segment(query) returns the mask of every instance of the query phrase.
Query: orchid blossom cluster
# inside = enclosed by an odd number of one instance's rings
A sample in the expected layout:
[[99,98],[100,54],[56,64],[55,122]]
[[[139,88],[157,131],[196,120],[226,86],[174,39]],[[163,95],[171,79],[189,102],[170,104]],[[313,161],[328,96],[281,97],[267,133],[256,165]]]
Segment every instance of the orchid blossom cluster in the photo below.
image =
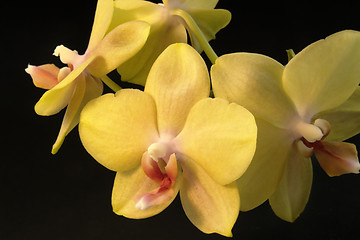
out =
[[[116,173],[112,195],[113,210],[116,214],[135,219],[151,217],[163,211],[179,193],[183,208],[190,221],[204,233],[216,233],[226,236],[232,236],[231,231],[240,211],[248,211],[268,201],[275,214],[285,221],[293,222],[303,211],[309,198],[312,182],[312,167],[311,156],[315,156],[320,165],[330,177],[350,173],[359,173],[360,166],[355,145],[344,141],[360,132],[360,32],[348,30],[336,33],[323,40],[313,43],[297,54],[289,50],[289,63],[285,66],[267,56],[245,52],[228,54],[218,57],[210,46],[209,41],[215,38],[215,34],[230,22],[231,16],[230,11],[214,8],[219,0],[163,0],[163,5],[141,0],[98,0],[91,36],[85,53],[81,54],[62,45],[56,47],[54,53],[66,66],[59,68],[52,64],[37,66],[29,65],[25,72],[30,74],[36,87],[47,89],[35,106],[36,113],[45,116],[54,115],[66,108],[60,131],[52,149],[53,155],[59,150],[68,133],[78,125],[79,133],[83,146],[97,162]],[[116,69],[122,80],[143,86],[145,90],[123,89],[106,75]],[[210,71],[200,54],[203,50],[212,63]],[[114,93],[103,94],[103,84],[107,85]]]

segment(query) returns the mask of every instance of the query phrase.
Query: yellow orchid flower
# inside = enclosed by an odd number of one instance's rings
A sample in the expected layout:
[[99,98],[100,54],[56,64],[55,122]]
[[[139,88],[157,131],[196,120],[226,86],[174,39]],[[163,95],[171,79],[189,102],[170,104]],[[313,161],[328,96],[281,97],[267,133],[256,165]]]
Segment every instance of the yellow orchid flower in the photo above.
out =
[[60,57],[61,61],[69,66],[59,69],[55,65],[49,64],[42,65],[37,67],[29,65],[25,71],[30,74],[34,82],[35,86],[50,90],[47,90],[35,106],[35,110],[37,114],[45,116],[53,115],[57,113],[67,106],[67,108],[58,137],[52,149],[52,153],[55,154],[61,146],[67,134],[78,124],[80,113],[82,109],[88,101],[101,95],[103,90],[103,85],[99,78],[111,71],[133,56],[142,48],[146,41],[149,31],[149,26],[146,22],[134,21],[125,23],[116,27],[105,36],[106,31],[111,21],[113,9],[113,0],[99,0],[98,3],[91,35],[87,49],[83,55],[79,55],[77,51],[73,51],[61,45],[55,49],[54,55]]
[[237,218],[240,205],[238,190],[234,181],[240,177],[249,165],[255,150],[257,130],[254,118],[245,108],[225,100],[208,98],[210,89],[209,76],[206,65],[200,55],[190,45],[178,43],[168,47],[155,62],[149,74],[144,92],[133,89],[122,89],[115,94],[106,94],[88,103],[81,113],[79,131],[82,142],[87,151],[100,163],[109,169],[117,172],[113,188],[112,199],[113,210],[116,214],[135,219],[150,217],[164,210],[173,200],[179,191],[185,213],[193,224],[206,234],[214,232],[231,237],[231,229]]
[[208,44],[208,41],[215,38],[216,33],[230,22],[231,16],[229,11],[221,9],[213,9],[219,0],[213,0],[203,1],[186,1],[176,0],[164,1],[163,5],[141,0],[118,0],[114,2],[114,14],[109,29],[109,31],[119,25],[128,21],[136,20],[145,21],[151,25],[150,33],[147,41],[144,47],[138,54],[122,65],[117,69],[123,81],[125,81],[145,86],[146,78],[153,63],[163,50],[168,46],[174,43],[187,43],[187,29],[190,35],[193,45],[199,52],[203,49],[214,62],[217,57]]
[[307,47],[293,58],[285,67],[271,58],[259,54],[243,53],[237,53],[221,56],[211,70],[214,92],[215,96],[240,104],[250,110],[255,116],[258,128],[258,137],[257,150],[250,166],[243,176],[237,181],[242,202],[241,210],[245,211],[255,208],[268,199],[273,210],[282,219],[292,222],[301,214],[308,200],[312,183],[312,166],[310,156],[314,153],[319,163],[329,176],[336,176],[347,173],[359,173],[360,168],[356,148],[353,144],[341,142],[360,132],[360,92],[359,88],[360,76],[360,33],[348,30],[334,34]]

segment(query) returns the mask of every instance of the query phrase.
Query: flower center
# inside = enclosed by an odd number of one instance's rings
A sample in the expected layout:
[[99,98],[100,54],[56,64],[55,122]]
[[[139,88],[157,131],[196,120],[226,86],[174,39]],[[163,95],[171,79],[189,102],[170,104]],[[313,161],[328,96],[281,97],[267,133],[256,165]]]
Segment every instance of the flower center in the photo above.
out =
[[302,122],[296,125],[296,130],[303,136],[297,142],[297,147],[301,154],[305,157],[310,157],[313,153],[315,148],[322,148],[322,144],[321,141],[327,137],[330,132],[331,127],[330,123],[326,120],[322,119],[316,119],[314,123],[315,124],[310,124]]
[[161,142],[157,142],[150,145],[147,151],[143,154],[142,161],[142,167],[145,174],[154,182],[158,185],[158,187],[149,192],[137,195],[135,198],[136,204],[136,208],[140,210],[145,210],[152,206],[159,205],[166,202],[170,200],[174,197],[175,191],[173,190],[177,177],[178,170],[176,156],[170,145],[166,143]]

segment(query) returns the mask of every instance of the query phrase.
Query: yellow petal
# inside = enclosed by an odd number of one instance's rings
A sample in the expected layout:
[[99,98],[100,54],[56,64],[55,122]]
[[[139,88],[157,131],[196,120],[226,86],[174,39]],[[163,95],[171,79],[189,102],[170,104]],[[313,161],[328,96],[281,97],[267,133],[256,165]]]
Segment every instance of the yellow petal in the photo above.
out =
[[158,126],[160,135],[168,135],[175,136],[180,132],[183,127],[188,114],[193,105],[201,99],[209,96],[210,86],[210,81],[206,65],[202,58],[193,48],[186,44],[173,44],[164,51],[155,62],[150,71],[145,89],[145,92],[149,93],[154,98],[157,108],[157,112]]
[[218,2],[218,0],[163,0],[164,5],[169,8],[173,8],[192,9],[211,9],[215,8],[215,7]]
[[279,63],[272,59],[263,55],[248,53],[235,53],[219,57],[211,69],[211,74],[214,93],[216,97],[220,97],[239,104],[243,106],[253,113],[255,117],[264,119],[276,126],[281,127],[288,125],[290,120],[296,113],[293,105],[283,90],[281,81],[283,70],[283,66]]
[[178,176],[174,186],[173,187],[174,192],[173,197],[164,203],[159,205],[155,205],[145,210],[140,210],[136,208],[136,197],[139,195],[150,192],[160,186],[157,183],[146,176],[141,166],[141,165],[136,168],[130,171],[124,172],[117,172],[114,183],[112,194],[112,202],[113,210],[116,214],[125,216],[125,217],[137,219],[145,218],[153,216],[159,213],[165,209],[174,199],[179,191],[181,180],[181,174],[182,173],[178,172]]
[[336,107],[343,103],[352,95],[359,83],[360,70],[359,66],[360,58],[360,32],[352,31],[349,30],[336,33],[323,40],[318,41],[308,46],[294,57],[285,68],[283,78],[283,85],[286,92],[290,96],[302,117],[311,117],[316,113]]
[[168,9],[161,5],[146,1],[122,0],[114,2],[115,6],[114,14],[110,29],[125,22],[135,20],[144,21],[150,24],[151,26],[150,34],[146,43],[141,51],[128,61],[123,64],[117,69],[121,76],[123,81],[125,81],[145,86],[146,79],[152,65],[156,59],[167,47],[173,43],[187,43],[187,34],[185,28],[176,17],[169,15]]
[[238,186],[241,198],[241,211],[249,211],[260,205],[268,199],[273,193],[277,187],[282,177],[283,172],[293,141],[289,138],[289,134],[285,129],[281,129],[261,119],[256,119],[258,130],[257,146],[254,157],[249,167],[246,171],[237,181]]
[[87,54],[97,56],[94,60],[86,69],[93,75],[97,77],[101,77],[113,70],[133,56],[143,47],[148,37],[149,32],[150,28],[149,24],[141,21],[132,21],[120,25],[107,34],[102,41],[101,40],[94,50],[87,52]]
[[329,111],[322,112],[315,116],[314,119],[326,119],[331,124],[331,129],[330,133],[326,139],[327,140],[340,142],[345,140],[356,135],[356,134],[360,133],[360,87],[358,87],[352,96],[345,102],[341,105],[333,109],[327,110]]
[[227,101],[219,98],[215,99],[208,98],[200,101],[191,109],[183,130],[178,136],[176,140],[180,152],[192,159],[209,174],[209,176],[221,185],[229,184],[239,178],[249,166],[255,151],[257,133],[257,129],[254,118],[251,113],[241,106],[234,103],[229,104]]
[[[228,25],[231,19],[231,14],[229,11],[222,9],[189,9],[188,12],[197,24],[208,41],[215,39],[215,34],[222,29]],[[202,49],[200,45],[195,36],[189,31],[191,35],[190,35],[193,47],[194,46],[200,53]]]
[[83,110],[80,117],[79,131],[82,142],[85,148],[98,162],[111,170],[118,171],[127,171],[139,165],[143,154],[152,142],[158,139],[158,135],[156,125],[156,109],[153,99],[147,94],[138,90],[131,89],[121,90],[115,94],[106,94],[88,103]]
[[122,78],[123,81],[125,81],[144,86],[150,70],[153,64],[159,55],[170,45],[174,43],[187,43],[187,35],[186,30],[183,25],[169,22],[164,19],[156,24],[152,25],[151,31],[148,39],[142,50],[136,55],[123,64],[117,69]]
[[76,82],[77,77],[83,72],[88,65],[93,59],[93,57],[90,57],[71,72],[67,76],[67,77],[54,87],[46,92],[42,96],[35,106],[35,110],[37,114],[46,116],[55,114],[57,113],[68,105],[71,98],[74,92],[75,87],[77,83]]
[[240,198],[235,183],[224,186],[217,183],[198,165],[189,158],[182,156],[183,178],[183,182],[181,186],[180,193],[181,200],[185,213],[192,223],[204,233],[218,233],[225,236],[231,237],[232,235],[231,230],[238,216],[240,204]]
[[93,78],[90,74],[81,74],[74,92],[73,98],[71,100],[66,110],[58,136],[52,148],[52,154],[56,154],[63,142],[68,133],[79,123],[80,114],[85,105],[91,100],[101,95],[103,91],[103,87],[102,82],[98,79]]
[[102,40],[110,24],[112,18],[114,6],[113,0],[98,0],[95,14],[94,21],[90,38],[87,50],[91,50],[96,47],[98,43]]
[[311,189],[313,172],[312,171],[312,166],[311,159],[302,157],[297,151],[298,150],[293,149],[292,153],[289,158],[281,181],[278,187],[275,192],[270,198],[270,204],[273,210],[277,216],[286,221],[291,222],[295,221],[298,216],[302,213],[308,201]]

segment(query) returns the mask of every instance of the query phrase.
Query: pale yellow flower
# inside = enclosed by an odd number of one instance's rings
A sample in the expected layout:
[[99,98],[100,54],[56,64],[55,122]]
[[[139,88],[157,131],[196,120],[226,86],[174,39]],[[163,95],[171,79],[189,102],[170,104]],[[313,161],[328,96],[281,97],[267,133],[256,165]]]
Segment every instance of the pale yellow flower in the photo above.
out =
[[324,40],[313,43],[294,57],[285,67],[271,58],[259,54],[243,53],[237,53],[221,56],[211,70],[211,74],[215,96],[240,104],[250,110],[256,118],[258,129],[258,138],[257,149],[254,159],[246,173],[237,181],[242,201],[241,210],[245,211],[255,208],[268,199],[275,213],[281,218],[288,221],[294,221],[304,209],[310,193],[312,182],[312,165],[310,157],[314,152],[321,166],[329,176],[335,176],[347,173],[359,173],[360,166],[354,144],[340,142],[360,133],[360,92],[359,88],[360,76],[360,33],[355,31],[343,31],[330,36]]
[[144,92],[132,89],[121,90],[115,94],[107,94],[88,103],[82,112],[79,127],[80,137],[85,148],[97,161],[109,169],[117,172],[113,188],[112,203],[114,212],[129,218],[144,218],[152,216],[164,210],[173,200],[179,191],[184,211],[192,223],[205,233],[215,232],[227,236],[231,236],[231,229],[237,218],[240,205],[238,190],[234,181],[240,177],[249,165],[255,150],[257,130],[253,116],[243,107],[225,100],[209,98],[210,84],[207,67],[200,55],[191,46],[184,44],[175,44],[168,47],[155,62],[149,74]]

